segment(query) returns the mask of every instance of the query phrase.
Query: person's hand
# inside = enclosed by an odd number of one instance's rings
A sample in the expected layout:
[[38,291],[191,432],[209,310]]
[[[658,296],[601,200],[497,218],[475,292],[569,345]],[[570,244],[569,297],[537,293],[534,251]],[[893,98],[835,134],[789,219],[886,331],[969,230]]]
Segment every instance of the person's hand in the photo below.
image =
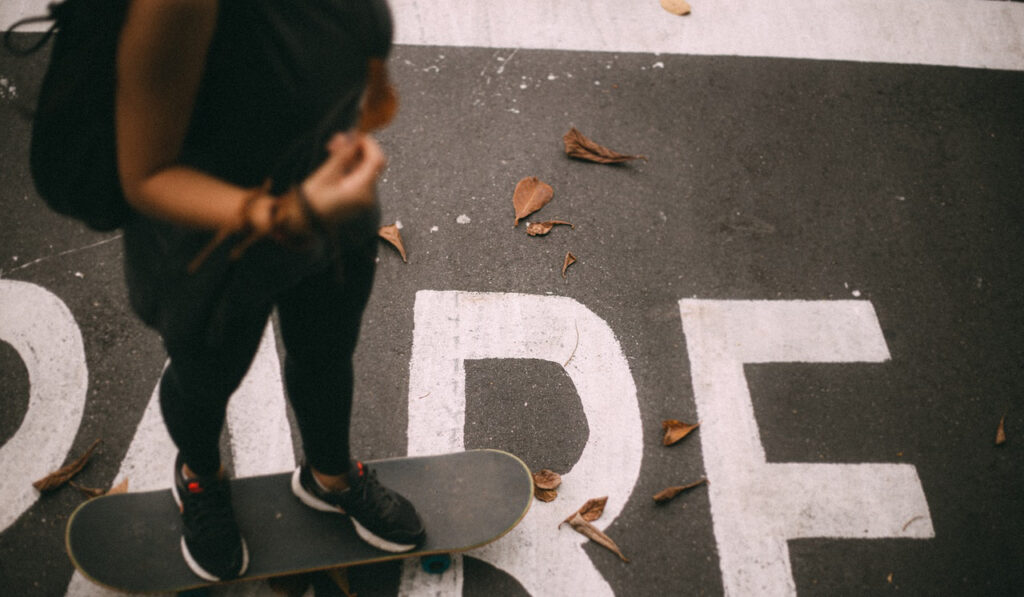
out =
[[386,158],[377,142],[371,137],[364,134],[351,132],[336,134],[328,144],[329,157],[302,183],[301,188],[313,212],[325,222],[337,222],[372,207],[376,199],[376,180],[386,164]]

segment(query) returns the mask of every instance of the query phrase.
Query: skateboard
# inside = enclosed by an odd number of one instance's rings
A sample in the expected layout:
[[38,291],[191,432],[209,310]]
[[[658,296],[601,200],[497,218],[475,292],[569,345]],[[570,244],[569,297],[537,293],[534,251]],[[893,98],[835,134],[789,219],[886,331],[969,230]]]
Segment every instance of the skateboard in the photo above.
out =
[[[360,540],[347,516],[317,511],[302,504],[290,491],[290,472],[231,480],[231,489],[236,518],[251,555],[247,574],[232,583],[420,556],[427,571],[443,571],[449,555],[470,550],[500,539],[523,519],[532,501],[533,477],[524,463],[511,454],[496,450],[472,450],[444,455],[387,459],[367,462],[383,484],[406,496],[416,507],[426,529],[426,542],[418,549],[397,554],[379,550]],[[66,544],[71,561],[80,572],[95,583],[119,591],[140,593],[193,591],[211,585],[193,574],[185,563],[180,550],[181,526],[180,515],[170,489],[99,497],[83,503],[73,513],[67,525]]]

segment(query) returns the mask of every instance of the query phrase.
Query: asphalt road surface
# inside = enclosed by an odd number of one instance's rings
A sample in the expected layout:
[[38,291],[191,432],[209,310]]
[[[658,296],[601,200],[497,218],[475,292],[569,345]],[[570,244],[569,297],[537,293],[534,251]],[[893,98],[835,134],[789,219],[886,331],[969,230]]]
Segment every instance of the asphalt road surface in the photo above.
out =
[[[697,3],[688,28],[705,16],[713,33],[675,48],[666,12],[598,9],[579,17],[580,28],[538,26],[524,1],[521,28],[495,26],[496,2],[436,14],[410,0],[395,4],[400,36],[390,66],[402,99],[400,116],[380,137],[390,159],[380,190],[386,223],[400,223],[409,263],[384,244],[358,355],[353,451],[364,460],[486,446],[515,452],[531,467],[563,474],[558,500],[535,504],[518,530],[438,576],[419,574],[415,565],[374,565],[349,571],[352,590],[360,595],[1024,595],[1024,290],[1024,13],[1016,2],[929,3],[963,16],[1002,10],[994,21],[882,23],[877,56],[839,43],[858,25],[849,3],[836,3],[833,26],[791,30],[809,50],[732,30]],[[105,595],[76,574],[63,549],[63,526],[83,495],[69,487],[40,497],[30,482],[104,440],[78,482],[103,489],[127,477],[131,489],[168,487],[169,449],[149,406],[165,360],[158,338],[133,318],[126,304],[119,233],[98,234],[47,211],[33,190],[27,167],[28,121],[21,115],[41,77],[45,56],[20,59],[0,53],[0,592],[12,595]],[[225,434],[224,449],[238,475],[287,470],[300,456],[280,387],[279,350],[272,325]],[[538,238],[513,225],[512,190],[528,175],[552,185],[555,198],[529,220],[572,222]],[[591,497],[610,497],[599,526],[618,544],[629,563],[557,523]],[[563,152],[562,135],[573,127],[610,148],[648,158],[610,167],[570,159]],[[702,423],[677,446],[662,446],[663,419]],[[710,482],[659,506],[652,494],[704,477]],[[630,36],[645,18],[659,34],[633,48]],[[951,58],[918,40],[933,25],[935,44],[963,49]],[[223,594],[264,595],[268,586],[242,584]],[[1002,418],[1007,442],[994,442]],[[566,253],[578,259],[563,274]],[[908,1],[886,11],[923,6]]]

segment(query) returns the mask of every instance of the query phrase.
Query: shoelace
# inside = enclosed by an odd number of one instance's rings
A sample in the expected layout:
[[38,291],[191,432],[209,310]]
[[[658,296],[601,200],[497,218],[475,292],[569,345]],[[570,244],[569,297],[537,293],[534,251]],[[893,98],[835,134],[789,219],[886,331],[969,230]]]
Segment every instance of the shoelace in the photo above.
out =
[[360,489],[363,500],[372,505],[375,511],[383,518],[388,517],[395,508],[398,503],[393,494],[377,481],[376,472],[368,468],[363,477]]

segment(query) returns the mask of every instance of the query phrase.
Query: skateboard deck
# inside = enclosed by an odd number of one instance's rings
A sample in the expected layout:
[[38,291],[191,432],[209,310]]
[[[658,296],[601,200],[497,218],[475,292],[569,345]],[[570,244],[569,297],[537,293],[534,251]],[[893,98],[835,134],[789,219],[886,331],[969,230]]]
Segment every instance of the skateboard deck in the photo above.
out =
[[[366,461],[383,484],[405,495],[416,507],[426,528],[426,541],[420,549],[396,554],[379,550],[360,540],[347,516],[316,511],[302,504],[290,491],[291,472],[232,480],[232,498],[238,523],[250,551],[250,564],[246,575],[234,582],[373,563],[409,557],[457,553],[483,546],[503,536],[523,519],[533,498],[532,476],[525,464],[513,455],[498,450],[474,450],[444,455]],[[193,574],[185,563],[180,551],[181,517],[170,489],[99,497],[84,503],[75,510],[67,524],[66,543],[69,555],[76,568],[93,582],[116,590],[141,593],[185,591],[211,585]]]

